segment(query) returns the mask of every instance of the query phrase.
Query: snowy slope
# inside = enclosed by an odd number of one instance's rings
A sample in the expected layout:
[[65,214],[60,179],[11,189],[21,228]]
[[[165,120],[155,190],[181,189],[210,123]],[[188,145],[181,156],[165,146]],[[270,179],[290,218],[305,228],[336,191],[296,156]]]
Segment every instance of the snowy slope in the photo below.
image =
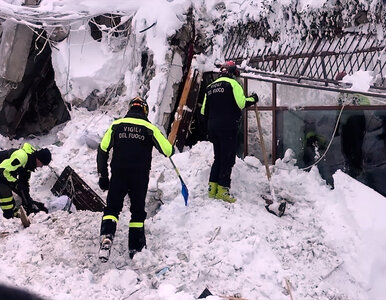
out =
[[[169,161],[155,151],[148,196],[148,218],[145,222],[148,248],[129,261],[127,247],[127,235],[130,216],[127,202],[121,216],[110,261],[102,265],[97,258],[101,213],[78,211],[70,214],[61,210],[65,204],[48,191],[57,179],[47,167],[34,173],[31,181],[33,198],[44,202],[51,209],[49,214],[40,213],[32,216],[32,226],[23,230],[19,220],[6,220],[0,217],[0,266],[1,282],[26,288],[50,299],[192,299],[196,299],[206,286],[214,295],[238,295],[248,299],[290,299],[285,285],[287,279],[294,299],[383,299],[386,295],[381,288],[385,275],[385,256],[386,242],[379,239],[386,227],[382,214],[386,205],[383,197],[340,172],[334,175],[338,186],[334,191],[324,184],[315,168],[308,173],[294,167],[290,155],[276,163],[273,182],[277,194],[291,202],[284,217],[278,218],[266,212],[261,195],[270,192],[264,168],[258,160],[252,157],[237,161],[232,174],[232,189],[239,202],[232,204],[206,198],[206,186],[212,160],[212,149],[209,142],[201,142],[191,149],[175,155],[174,160],[190,191],[189,205],[185,208],[181,192],[181,185]],[[59,173],[69,163],[99,195],[106,196],[97,187],[96,164],[96,151],[89,148],[82,137],[96,138],[85,133],[85,126],[91,122],[99,135],[112,119],[104,114],[96,115],[84,110],[74,111],[76,118],[49,136],[32,140],[33,144],[60,144],[49,148],[53,151],[53,168]],[[159,210],[154,209],[159,205],[157,195],[161,195],[163,204]]]
[[[272,180],[276,193],[289,201],[285,216],[278,218],[266,212],[261,195],[270,194],[264,168],[258,160],[252,157],[237,161],[232,173],[232,191],[238,200],[234,205],[206,198],[207,183],[213,155],[210,143],[202,142],[191,148],[177,154],[173,158],[190,191],[189,206],[184,206],[180,183],[169,161],[155,151],[148,196],[148,218],[145,224],[148,248],[129,261],[127,247],[127,234],[130,215],[127,202],[121,215],[110,261],[102,265],[97,258],[101,213],[78,211],[70,214],[63,211],[65,199],[53,197],[50,190],[56,179],[55,173],[46,167],[34,173],[31,180],[31,194],[34,199],[45,203],[50,210],[49,214],[40,213],[30,217],[33,225],[23,230],[19,220],[6,220],[0,216],[0,283],[25,288],[49,299],[141,299],[151,300],[166,299],[185,300],[196,299],[206,287],[215,295],[238,296],[248,299],[290,299],[287,283],[294,299],[318,299],[381,300],[386,298],[383,287],[386,277],[386,243],[383,238],[386,227],[385,198],[340,172],[335,173],[336,189],[332,190],[326,185],[315,168],[308,173],[295,167],[289,150],[285,159],[277,161]],[[76,23],[70,39],[60,43],[52,54],[57,83],[66,99],[83,98],[96,88],[102,91],[122,77],[127,88],[125,95],[94,112],[72,107],[71,121],[53,129],[48,135],[27,140],[38,147],[49,147],[53,154],[52,168],[58,174],[69,164],[102,198],[107,196],[97,186],[96,155],[95,146],[112,120],[123,115],[127,109],[127,101],[138,93],[139,58],[132,53],[121,51],[110,53],[107,43],[98,43],[85,36],[81,30],[88,27],[84,24]],[[183,19],[182,13],[192,1],[161,1],[157,11],[153,7],[153,1],[136,1],[44,0],[40,10],[49,13],[69,12],[68,18],[82,20],[82,15],[98,14],[107,7],[115,6],[128,13],[138,9],[135,19],[136,31],[157,20],[157,25],[132,43],[142,41],[155,54],[156,74],[151,83],[148,98],[149,103],[156,105],[166,80],[165,57],[168,52],[166,38],[179,28]],[[239,11],[225,20],[229,24],[254,12],[251,7],[259,10],[263,1],[239,2],[226,0],[226,7]],[[21,1],[0,1],[1,15],[31,16],[31,9],[18,7]],[[210,21],[222,16],[215,6],[222,1],[212,1],[195,2],[195,6],[212,15]],[[19,147],[25,140],[10,140],[0,135],[0,148]],[[214,53],[212,57],[201,61],[204,69],[213,68],[213,60],[221,58],[221,53]],[[321,7],[325,1],[308,1],[299,1],[299,6]],[[150,114],[151,119],[157,119],[157,109]],[[160,202],[156,200],[161,194],[162,206],[158,209]],[[222,40],[218,39],[218,49],[222,46]],[[212,300],[220,297],[207,297]]]

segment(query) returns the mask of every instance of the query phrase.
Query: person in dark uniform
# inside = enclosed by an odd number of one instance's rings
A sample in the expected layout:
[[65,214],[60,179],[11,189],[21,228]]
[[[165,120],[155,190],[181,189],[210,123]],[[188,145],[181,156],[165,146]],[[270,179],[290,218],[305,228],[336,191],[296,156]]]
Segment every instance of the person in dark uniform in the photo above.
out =
[[[147,118],[149,109],[146,101],[138,96],[130,101],[128,112],[125,117],[114,121],[107,130],[98,148],[97,161],[97,168],[99,176],[99,185],[102,190],[108,190],[107,203],[102,219],[100,232],[101,238],[101,249],[108,249],[108,256],[115,234],[119,215],[123,207],[124,196],[128,194],[130,202],[131,219],[129,225],[129,239],[128,246],[131,259],[136,252],[140,252],[146,245],[144,222],[146,218],[145,205],[145,200],[147,192],[152,158],[152,149],[154,145],[159,152],[169,158],[174,152],[174,148],[157,127],[150,123]],[[111,180],[109,177],[107,164],[110,148],[114,149],[111,162]],[[102,262],[107,261],[108,257],[100,252],[100,258]]]
[[257,94],[252,94],[250,97],[246,98],[242,87],[235,78],[241,74],[233,61],[228,61],[221,66],[219,78],[207,86],[205,95],[201,111],[208,123],[208,132],[209,140],[213,143],[214,153],[214,161],[211,168],[208,187],[208,197],[213,198],[220,199],[233,204],[237,200],[230,194],[231,174],[235,161],[237,149],[237,134],[240,123],[242,109],[256,103],[258,100]]
[[30,195],[30,189],[29,180],[32,172],[41,167],[50,163],[51,159],[51,152],[46,148],[38,150],[28,143],[24,143],[21,149],[12,149],[0,151],[0,206],[3,212],[3,216],[8,219],[18,216],[18,208],[16,205],[12,192],[14,192],[20,196],[22,200],[22,204],[28,214],[42,211],[49,213],[43,203],[33,200]]
[[[366,118],[363,110],[350,110],[342,112],[340,123],[340,131],[342,152],[345,158],[345,162],[344,171],[352,177],[355,178],[359,177],[363,171],[363,143],[366,131]],[[340,93],[338,97],[338,105],[370,105],[370,101],[369,98],[361,94],[356,93],[352,94],[344,93]],[[344,71],[337,74],[336,79],[338,81],[342,80],[347,75]]]

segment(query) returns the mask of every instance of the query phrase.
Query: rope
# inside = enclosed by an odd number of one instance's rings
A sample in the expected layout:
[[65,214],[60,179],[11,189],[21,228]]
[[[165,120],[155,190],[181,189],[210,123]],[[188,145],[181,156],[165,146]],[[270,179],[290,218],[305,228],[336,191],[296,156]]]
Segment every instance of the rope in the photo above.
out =
[[[69,76],[71,64],[70,65],[71,57],[71,52],[70,48],[71,48],[69,45],[68,49],[68,61],[67,66],[66,83],[66,93],[62,96],[67,96],[69,93]],[[70,44],[71,35],[71,31],[70,29],[67,39],[68,37],[69,44]]]
[[[59,23],[70,25],[74,24],[81,20],[89,19],[94,18],[101,15],[99,14],[88,14],[87,12],[81,13],[72,13],[74,14],[66,13],[54,13],[40,12],[32,9],[32,10],[27,7],[20,7],[18,11],[14,11],[10,10],[7,13],[0,4],[1,11],[0,14],[0,18],[5,19],[11,19],[18,23],[38,28],[46,28],[50,27],[54,28],[58,26],[58,22]],[[134,15],[133,11],[124,12],[122,11],[118,11],[114,12],[110,13],[117,16],[127,17],[129,14]],[[110,16],[102,15],[108,17]]]
[[380,100],[381,99],[377,99],[374,97],[372,98],[371,98],[373,102],[377,102],[382,104],[385,105],[386,105],[386,101]]
[[[344,102],[341,108],[335,125],[334,130],[331,137],[327,147],[322,156],[317,159],[314,163],[308,166],[303,168],[299,168],[299,170],[308,170],[315,166],[325,157],[329,150],[336,132],[339,125],[339,123],[343,110],[346,105]],[[275,168],[283,170],[290,170],[290,169],[277,166],[274,166],[274,169]]]
[[[71,170],[67,177],[65,183],[64,181],[62,192],[67,190],[68,191],[68,195],[67,195],[70,200],[67,207],[67,203],[66,206],[63,208],[68,212],[70,212],[73,201],[73,199],[75,195],[75,189],[72,177],[72,172]],[[68,186],[68,190],[67,188]],[[56,175],[56,172],[55,173]]]
[[[113,93],[115,93],[116,94],[119,84],[123,77],[123,68],[125,64],[126,58],[126,53],[129,42],[129,40],[128,42],[130,36],[128,33],[126,38],[127,40],[124,50],[122,54],[123,59],[122,60],[121,67],[119,72],[120,76],[120,81],[117,83],[106,97],[104,101],[101,106],[103,107],[112,97]],[[110,110],[104,110],[101,115],[97,118],[94,115],[91,119],[86,125],[81,134],[84,134],[87,130],[90,125],[91,124],[98,123],[104,116]],[[80,167],[83,167],[87,162],[88,161],[84,160]],[[129,30],[129,27],[126,29]]]
[[336,132],[339,125],[339,123],[343,110],[345,106],[344,102],[342,106],[342,107],[339,113],[338,117],[336,121],[335,127],[331,137],[328,145],[322,156],[319,159],[309,166],[302,168],[299,169],[301,170],[307,170],[312,168],[312,167],[317,165],[325,156],[328,152],[331,145]]
[[70,212],[71,212],[71,207],[73,203],[73,198],[75,193],[75,189],[72,177],[72,171],[69,175],[69,178],[68,178],[70,182],[71,186],[71,190],[70,195],[71,195],[70,200],[69,207],[68,205],[67,211]]
[[[129,45],[128,41],[127,41],[123,52],[122,55],[123,59],[119,73],[121,78],[123,77],[123,67],[125,64],[126,58],[126,54],[128,43]],[[116,84],[111,91],[107,96],[101,106],[103,107],[107,102],[109,100],[112,98],[111,95],[116,92],[118,88],[118,84]],[[92,122],[93,124],[96,117],[94,116],[89,122],[86,126],[82,132],[83,133],[84,133]],[[95,122],[97,122],[109,111],[105,110],[107,111],[103,111],[102,113]],[[127,36],[127,40],[129,39],[129,33]]]

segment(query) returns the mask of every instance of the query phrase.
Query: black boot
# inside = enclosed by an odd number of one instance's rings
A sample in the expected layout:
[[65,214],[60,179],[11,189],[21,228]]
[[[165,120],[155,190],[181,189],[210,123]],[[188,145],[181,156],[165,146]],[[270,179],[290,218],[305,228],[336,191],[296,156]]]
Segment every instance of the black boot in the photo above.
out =
[[103,261],[103,263],[108,261],[110,255],[111,249],[113,242],[113,236],[110,234],[106,234],[108,235],[103,235],[100,237],[100,241],[99,258],[102,263]]
[[131,260],[137,252],[141,252],[141,251],[145,246],[146,248],[146,241],[144,227],[130,227],[129,229],[128,240],[129,256]]
[[113,220],[108,218],[104,218],[107,216],[104,216],[102,220],[101,226],[100,237],[100,241],[99,258],[101,262],[107,262],[109,258],[114,237],[116,230],[116,222]]

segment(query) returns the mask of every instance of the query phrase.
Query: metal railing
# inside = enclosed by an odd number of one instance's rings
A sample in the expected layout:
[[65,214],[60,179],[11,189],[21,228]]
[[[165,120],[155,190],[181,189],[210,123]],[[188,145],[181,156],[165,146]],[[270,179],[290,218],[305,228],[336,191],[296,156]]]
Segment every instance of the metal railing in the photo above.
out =
[[[350,75],[359,70],[373,71],[376,76],[376,80],[370,88],[381,92],[386,91],[386,39],[378,40],[376,36],[371,34],[361,34],[354,32],[346,32],[341,35],[334,38],[319,38],[300,41],[296,47],[287,43],[273,47],[273,43],[267,43],[263,46],[250,47],[254,40],[258,40],[258,35],[256,27],[252,26],[244,26],[240,25],[232,29],[226,39],[224,50],[226,60],[234,60],[237,64],[247,60],[247,66],[264,73],[274,73],[279,77],[283,76],[293,81],[301,82],[303,80],[310,80],[314,82],[321,82],[327,86],[335,81],[336,74],[343,71]],[[258,46],[262,43],[254,43]]]

